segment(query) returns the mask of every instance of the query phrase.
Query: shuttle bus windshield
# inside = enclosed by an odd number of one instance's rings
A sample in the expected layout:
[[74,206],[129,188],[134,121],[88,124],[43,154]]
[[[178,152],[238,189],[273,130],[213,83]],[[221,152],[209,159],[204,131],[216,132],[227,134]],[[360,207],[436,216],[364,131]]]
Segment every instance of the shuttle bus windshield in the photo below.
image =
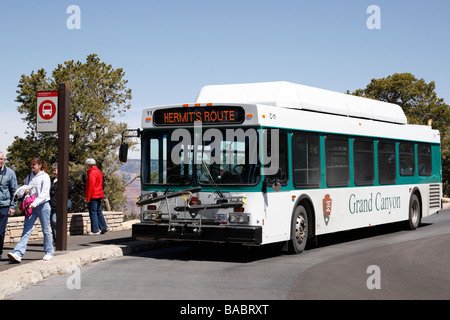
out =
[[181,128],[182,137],[177,131],[147,131],[142,138],[142,162],[142,183],[149,185],[176,185],[185,186],[193,184],[208,185],[256,185],[260,180],[259,161],[257,155],[258,137],[257,130],[253,130],[254,134],[245,136],[241,139],[237,138],[233,129],[211,129],[203,130],[201,135]]

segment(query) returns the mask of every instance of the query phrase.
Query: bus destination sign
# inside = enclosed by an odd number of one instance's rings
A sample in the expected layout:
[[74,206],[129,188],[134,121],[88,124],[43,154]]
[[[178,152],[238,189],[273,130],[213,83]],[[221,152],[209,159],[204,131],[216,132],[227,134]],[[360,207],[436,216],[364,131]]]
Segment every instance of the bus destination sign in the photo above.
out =
[[237,124],[243,123],[245,118],[245,112],[243,108],[238,106],[208,106],[204,107],[179,107],[166,109],[162,109],[154,111],[153,118],[154,124],[157,126],[178,126],[193,125],[195,121],[201,121],[203,125],[214,125]]

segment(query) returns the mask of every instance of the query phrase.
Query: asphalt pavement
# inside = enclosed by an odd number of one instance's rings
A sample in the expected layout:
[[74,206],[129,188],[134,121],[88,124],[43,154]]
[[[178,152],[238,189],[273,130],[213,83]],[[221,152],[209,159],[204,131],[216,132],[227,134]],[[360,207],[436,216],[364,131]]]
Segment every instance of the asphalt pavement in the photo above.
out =
[[[126,231],[108,232],[102,235],[97,235],[93,236],[83,235],[68,236],[67,241],[67,251],[55,251],[55,256],[78,250],[87,249],[95,246],[111,244],[119,245],[123,245],[133,240],[131,236],[131,230],[124,230]],[[20,264],[15,263],[11,263],[7,256],[8,253],[13,251],[16,243],[5,244],[0,262],[0,272],[14,267],[42,259],[45,254],[43,248],[43,240],[38,240],[28,242],[27,250]]]
[[20,263],[11,263],[7,256],[8,252],[13,251],[15,244],[5,244],[2,257],[0,261],[0,299],[8,299],[9,296],[22,290],[27,287],[40,282],[53,275],[69,273],[74,267],[80,267],[89,265],[95,262],[108,259],[121,257],[125,255],[146,251],[164,246],[166,242],[158,241],[147,242],[141,241],[137,241],[132,237],[131,230],[108,232],[102,235],[89,236],[85,235],[68,236],[66,251],[55,251],[55,257],[49,261],[42,260],[45,254],[43,248],[43,240],[31,241],[28,243],[27,250]]
[[[406,231],[402,223],[343,232],[319,237],[316,247],[306,251],[300,255],[284,255],[273,248],[250,248],[207,244],[193,247],[182,244],[144,252],[94,264],[76,272],[50,278],[42,283],[8,296],[11,300],[88,300],[92,299],[111,300],[195,300],[198,306],[203,306],[201,300],[225,300],[229,301],[262,300],[275,300],[286,299],[298,301],[309,300],[404,300],[449,300],[450,275],[448,271],[450,263],[450,209],[424,219],[422,226],[414,231]],[[90,249],[76,251],[79,255],[84,251],[95,250],[105,246],[95,246]],[[57,262],[41,263],[49,267]],[[78,290],[72,290],[78,282]]]
[[93,262],[120,257],[124,255],[145,251],[155,248],[165,243],[158,241],[148,242],[135,240],[132,236],[131,229],[122,231],[109,232],[99,235],[82,235],[68,236],[67,243],[67,250],[63,251],[55,251],[55,255],[53,259],[49,261],[42,260],[45,254],[43,248],[43,240],[31,241],[28,243],[26,253],[22,258],[21,263],[12,263],[6,255],[14,250],[16,243],[5,244],[0,262],[0,299],[6,299],[10,295],[39,282],[53,275],[67,273],[75,266],[80,267],[92,264]]

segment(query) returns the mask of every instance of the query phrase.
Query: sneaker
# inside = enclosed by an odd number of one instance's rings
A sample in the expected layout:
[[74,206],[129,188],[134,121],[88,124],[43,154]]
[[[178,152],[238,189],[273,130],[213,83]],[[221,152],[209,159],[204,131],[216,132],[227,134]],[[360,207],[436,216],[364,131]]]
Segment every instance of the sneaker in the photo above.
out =
[[89,232],[87,235],[91,236],[100,235],[100,231],[96,232]]
[[106,228],[106,229],[101,230],[101,234],[103,234],[111,230],[110,228]]
[[8,258],[13,262],[15,262],[20,263],[21,261],[21,257],[18,255],[12,252],[8,253]]
[[44,260],[48,261],[53,259],[54,256],[50,254],[46,254],[43,258],[43,260]]

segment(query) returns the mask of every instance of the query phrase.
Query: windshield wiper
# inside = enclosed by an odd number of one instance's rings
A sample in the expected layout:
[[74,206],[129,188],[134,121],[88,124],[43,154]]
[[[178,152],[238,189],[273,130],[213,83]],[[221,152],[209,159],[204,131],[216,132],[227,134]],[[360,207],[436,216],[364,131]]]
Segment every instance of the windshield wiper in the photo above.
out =
[[165,191],[164,194],[168,194],[175,186],[182,185],[183,183],[183,181],[185,185],[188,181],[189,183],[189,177],[185,175],[180,175],[173,175],[167,178],[167,182],[168,186]]
[[219,193],[220,198],[225,198],[221,191],[215,182],[202,156],[202,164],[206,170],[206,171],[208,175],[209,180],[210,180],[217,191],[218,195]]

